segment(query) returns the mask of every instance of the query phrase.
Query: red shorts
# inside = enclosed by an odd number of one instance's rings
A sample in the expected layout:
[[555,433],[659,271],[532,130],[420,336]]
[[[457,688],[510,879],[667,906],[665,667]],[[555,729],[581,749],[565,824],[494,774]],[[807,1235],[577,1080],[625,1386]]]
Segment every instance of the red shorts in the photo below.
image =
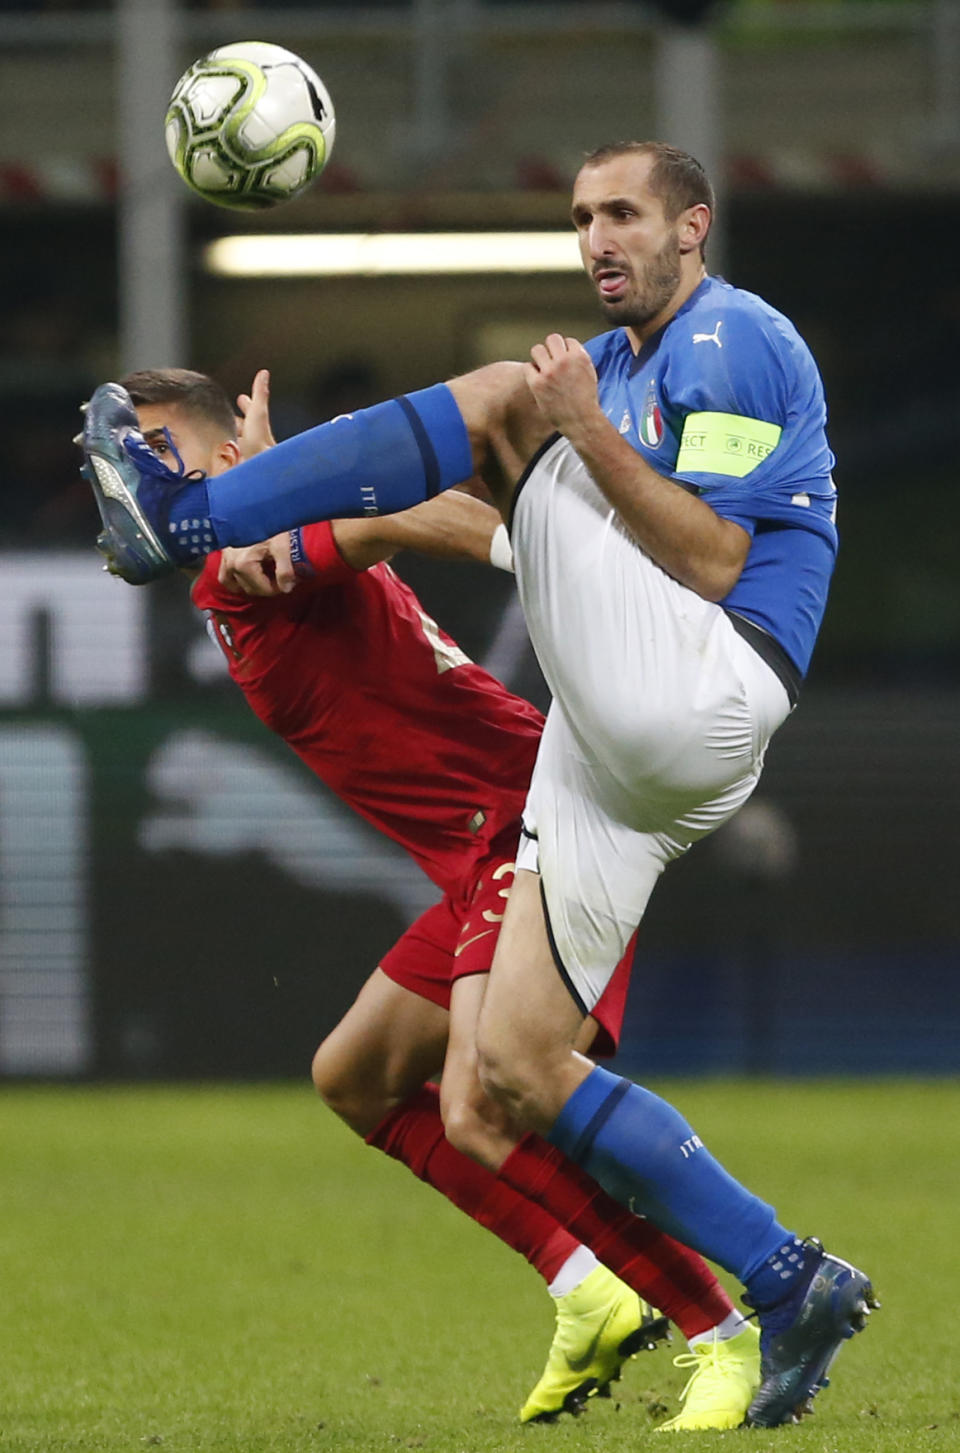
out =
[[[515,868],[514,857],[519,830],[508,835],[501,834],[491,846],[491,855],[482,863],[473,890],[458,901],[446,896],[417,919],[380,961],[379,967],[394,983],[448,1010],[452,984],[461,977],[489,973]],[[631,942],[592,1014],[599,1027],[590,1054],[602,1058],[616,1053],[622,1026],[635,940]]]

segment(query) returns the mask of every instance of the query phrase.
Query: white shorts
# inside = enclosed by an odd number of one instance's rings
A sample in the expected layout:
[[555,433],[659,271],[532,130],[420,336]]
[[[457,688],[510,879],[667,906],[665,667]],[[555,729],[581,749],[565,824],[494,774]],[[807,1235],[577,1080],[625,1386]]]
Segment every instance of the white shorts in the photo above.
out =
[[775,673],[734,628],[724,611],[675,581],[638,548],[564,439],[540,456],[517,498],[512,531],[518,582],[530,633],[553,698],[524,812],[525,833],[516,866],[540,871],[557,965],[586,1013],[596,1004],[643,915],[653,887],[664,865],[732,816],[755,789],[769,738],[791,711],[787,691]]

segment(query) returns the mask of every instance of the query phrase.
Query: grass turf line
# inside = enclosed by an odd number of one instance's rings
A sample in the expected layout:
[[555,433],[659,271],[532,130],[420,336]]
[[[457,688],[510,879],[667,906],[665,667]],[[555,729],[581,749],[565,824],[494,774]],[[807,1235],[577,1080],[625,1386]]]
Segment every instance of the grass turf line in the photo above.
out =
[[[506,1449],[620,1451],[653,1441],[651,1407],[673,1410],[683,1378],[663,1350],[630,1363],[614,1401],[592,1404],[583,1419],[521,1430],[515,1412],[541,1368],[552,1333],[552,1308],[539,1279],[523,1262],[388,1159],[360,1144],[300,1086],[185,1088],[7,1088],[0,1120],[0,1453],[105,1453],[161,1447],[169,1453],[284,1453],[421,1448],[431,1453],[477,1453]],[[960,1255],[956,1232],[960,1183],[960,1083],[673,1083],[662,1087],[731,1170],[776,1204],[789,1225],[868,1267],[885,1308],[843,1351],[811,1421],[774,1432],[684,1435],[681,1446],[692,1451],[745,1438],[752,1453],[873,1453],[960,1449],[960,1388],[951,1368]]]

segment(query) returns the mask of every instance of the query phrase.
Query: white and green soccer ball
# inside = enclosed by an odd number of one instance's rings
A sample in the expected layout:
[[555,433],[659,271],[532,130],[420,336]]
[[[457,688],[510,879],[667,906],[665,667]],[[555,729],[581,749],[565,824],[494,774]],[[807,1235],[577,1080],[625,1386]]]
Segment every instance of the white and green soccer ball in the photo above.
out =
[[242,42],[219,47],[192,64],[176,84],[165,119],[166,146],[177,172],[194,191],[218,205],[241,210],[262,210],[298,195],[320,174],[330,157],[335,137],[335,116],[332,101],[322,81],[302,59],[285,48],[265,42]]

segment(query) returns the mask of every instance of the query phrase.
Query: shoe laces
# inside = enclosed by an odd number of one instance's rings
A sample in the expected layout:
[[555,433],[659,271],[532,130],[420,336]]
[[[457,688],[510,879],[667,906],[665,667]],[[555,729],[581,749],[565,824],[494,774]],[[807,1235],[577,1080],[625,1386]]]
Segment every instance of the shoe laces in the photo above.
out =
[[[707,1370],[720,1372],[721,1368],[721,1361],[725,1362],[728,1371],[732,1370],[732,1365],[736,1362],[742,1364],[743,1360],[742,1356],[731,1348],[728,1342],[722,1341],[714,1335],[711,1342],[698,1344],[697,1348],[673,1357],[673,1365],[681,1370],[692,1369],[690,1377],[679,1395],[679,1402],[683,1402],[698,1378]],[[721,1358],[721,1347],[724,1351]]]
[[200,481],[207,477],[204,471],[197,469],[187,472],[182,458],[172,438],[168,428],[164,427],[162,431],[178,467],[175,471],[165,463],[146,442],[140,433],[133,431],[128,432],[123,440],[124,450],[136,465],[139,471],[165,481],[177,480],[182,483],[190,481]]

